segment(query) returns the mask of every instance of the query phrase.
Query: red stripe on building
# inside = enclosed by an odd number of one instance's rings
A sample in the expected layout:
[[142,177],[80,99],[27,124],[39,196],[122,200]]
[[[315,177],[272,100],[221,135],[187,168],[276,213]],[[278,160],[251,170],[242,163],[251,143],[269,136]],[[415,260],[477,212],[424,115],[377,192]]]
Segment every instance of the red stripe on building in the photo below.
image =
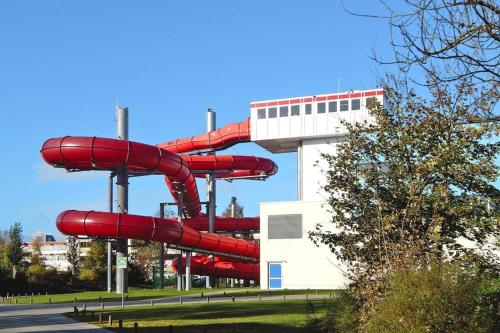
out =
[[331,95],[326,97],[328,98],[326,99],[331,100],[337,100],[338,99],[338,95]]
[[326,100],[326,96],[320,96],[322,97],[318,97],[317,96],[316,101],[325,101]]
[[350,96],[350,98],[356,98],[361,97],[361,93],[351,93]]
[[280,101],[279,100],[278,105],[288,105],[289,103],[289,101],[287,100],[283,100],[285,101]]
[[300,99],[293,99],[289,101],[291,105],[292,104],[296,104],[300,103]]
[[304,97],[303,102],[308,103],[312,102],[313,100],[313,98],[311,97],[309,98],[305,98]]

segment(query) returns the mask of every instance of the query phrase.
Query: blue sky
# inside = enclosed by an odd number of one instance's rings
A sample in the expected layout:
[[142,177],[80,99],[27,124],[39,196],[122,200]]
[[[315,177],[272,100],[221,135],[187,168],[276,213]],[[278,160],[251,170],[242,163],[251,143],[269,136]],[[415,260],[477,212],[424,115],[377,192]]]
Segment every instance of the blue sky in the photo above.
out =
[[[342,10],[340,1],[324,1],[0,1],[0,143],[2,180],[0,184],[0,229],[6,229],[17,220],[22,223],[26,238],[39,229],[59,236],[54,221],[59,212],[66,209],[106,210],[107,174],[103,172],[68,174],[45,165],[38,152],[46,138],[68,135],[115,137],[114,108],[116,102],[130,109],[130,140],[152,144],[202,133],[205,129],[205,109],[211,106],[216,112],[219,126],[248,118],[250,101],[335,92],[339,78],[341,90],[375,88],[376,75],[385,70],[368,59],[373,47],[383,54],[387,50],[388,30],[384,22],[351,16]],[[278,174],[265,182],[218,182],[218,208],[221,212],[234,194],[243,205],[247,215],[258,215],[258,204],[262,201],[294,200],[296,196],[296,154],[271,155],[256,145],[250,143],[235,146],[224,153],[231,154],[248,154],[272,158],[280,167]],[[135,214],[152,215],[160,202],[172,200],[161,176],[131,179],[129,211]],[[377,10],[375,2],[364,2],[365,10]],[[199,192],[204,197],[204,187]]]

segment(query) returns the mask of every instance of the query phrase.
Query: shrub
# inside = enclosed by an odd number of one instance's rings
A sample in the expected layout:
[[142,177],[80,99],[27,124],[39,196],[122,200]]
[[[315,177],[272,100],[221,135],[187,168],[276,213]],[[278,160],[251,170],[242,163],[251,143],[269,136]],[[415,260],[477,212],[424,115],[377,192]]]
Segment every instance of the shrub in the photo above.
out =
[[323,316],[318,316],[314,308],[313,303],[308,303],[307,310],[307,325],[308,331],[316,331],[328,333],[335,333],[339,332],[346,333],[353,333],[358,331],[359,321],[358,315],[359,311],[358,307],[358,303],[355,298],[348,291],[344,290],[339,292],[331,303],[330,307],[327,309],[327,313]]
[[[458,264],[441,263],[432,265],[428,268],[413,268],[395,273],[388,281],[388,293],[386,297],[377,303],[364,328],[366,332],[487,332],[493,332],[497,305],[498,307],[498,283],[494,283],[469,268],[465,269]],[[496,297],[497,303],[495,307],[492,298]]]

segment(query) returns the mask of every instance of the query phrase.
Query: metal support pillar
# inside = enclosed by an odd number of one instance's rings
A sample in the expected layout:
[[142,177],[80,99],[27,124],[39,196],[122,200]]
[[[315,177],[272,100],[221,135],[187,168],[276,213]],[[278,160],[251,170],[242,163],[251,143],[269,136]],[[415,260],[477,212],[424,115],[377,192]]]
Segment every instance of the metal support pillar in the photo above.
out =
[[[123,166],[118,169],[116,174],[117,176],[117,213],[128,214],[128,171],[127,166]],[[123,140],[128,140],[128,108],[116,107],[117,131],[117,138]],[[116,292],[120,294],[128,292],[128,270],[123,268],[123,275],[120,269],[116,269]],[[116,257],[128,257],[128,239],[119,239],[117,242],[117,250]]]
[[188,251],[186,253],[185,278],[185,290],[188,291],[191,289],[191,256],[192,252]]
[[[112,244],[111,240],[108,240],[107,245],[107,292],[112,292]],[[110,173],[108,180],[108,210],[111,214],[113,211],[113,182],[114,174]]]
[[[207,203],[208,201],[207,209],[207,213],[209,221],[209,233],[215,233],[215,224],[216,202],[216,182],[214,173],[207,174]],[[211,109],[207,109],[207,132],[215,131],[216,127],[216,114]],[[207,275],[206,280],[206,287],[211,288],[210,279]],[[208,155],[215,155],[215,152],[209,152]]]
[[[180,251],[180,253],[178,257],[177,266],[177,287],[178,291],[179,291],[183,290],[182,275],[183,268],[182,259],[182,251]],[[182,226],[183,220],[183,192],[180,190],[177,194],[178,217],[178,221]]]
[[[164,279],[165,251],[165,247],[163,242],[159,242],[159,266],[160,284],[159,288],[163,290],[165,286],[164,283]],[[164,219],[165,213],[165,205],[164,203],[160,203],[160,218]]]
[[[230,212],[232,217],[234,218],[236,215],[236,197],[231,197],[231,202],[230,207],[231,211]],[[235,284],[235,279],[233,278],[230,279],[230,284],[231,288],[234,288]]]

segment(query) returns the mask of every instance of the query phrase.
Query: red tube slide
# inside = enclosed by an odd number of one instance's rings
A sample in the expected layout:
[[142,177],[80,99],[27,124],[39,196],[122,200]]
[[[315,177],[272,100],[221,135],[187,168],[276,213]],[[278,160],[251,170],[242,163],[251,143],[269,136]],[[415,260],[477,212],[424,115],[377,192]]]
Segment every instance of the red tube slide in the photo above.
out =
[[[213,261],[210,260],[208,256],[199,255],[197,256],[192,256],[191,261],[191,273],[197,275],[203,275],[219,277],[254,280],[259,280],[259,265],[251,264],[214,257]],[[172,265],[175,271],[178,271],[178,259],[175,258]],[[185,257],[182,260],[182,268],[181,273],[185,273]]]
[[63,212],[57,217],[56,224],[58,228],[62,233],[70,235],[85,235],[93,237],[129,238],[134,239],[163,242],[180,245],[186,247],[209,251],[231,254],[255,258],[259,258],[259,246],[256,242],[208,233],[202,233],[186,225],[182,225],[175,219],[165,219],[128,214],[109,213],[103,212],[67,210]]
[[47,140],[42,146],[41,155],[46,162],[51,165],[68,169],[99,170],[112,170],[126,165],[131,171],[146,171],[163,173],[173,181],[182,184],[184,195],[184,211],[187,216],[197,216],[201,209],[200,201],[195,179],[192,174],[191,170],[184,162],[180,156],[163,149],[145,144],[122,140],[94,137],[61,137]]
[[250,141],[250,117],[242,122],[230,124],[217,130],[188,138],[179,139],[159,144],[156,146],[176,153],[192,153],[210,150],[220,150],[225,149],[237,143],[247,142]]
[[[219,178],[264,178],[277,173],[277,166],[270,160],[256,157],[242,156],[198,156],[177,154],[192,154],[203,151],[221,150],[240,142],[250,141],[250,123],[248,119],[242,122],[229,125],[215,131],[185,139],[180,139],[155,146],[129,141],[95,137],[64,137],[49,139],[42,145],[41,154],[46,162],[55,167],[63,167],[70,170],[113,170],[126,166],[129,171],[164,174],[168,185],[176,201],[178,192],[183,192],[183,212],[186,217],[184,225],[179,224],[176,219],[163,219],[127,214],[118,214],[89,211],[65,211],[57,217],[57,228],[65,234],[109,238],[126,238],[159,241],[186,247],[195,250],[221,253],[259,259],[259,246],[256,242],[201,232],[208,229],[208,219],[200,213],[201,207],[195,177],[203,177],[211,171]],[[205,256],[194,256],[191,273],[259,280],[259,264],[239,262],[225,258],[211,261]],[[259,230],[259,218],[226,218],[216,217],[216,229],[230,232]]]

